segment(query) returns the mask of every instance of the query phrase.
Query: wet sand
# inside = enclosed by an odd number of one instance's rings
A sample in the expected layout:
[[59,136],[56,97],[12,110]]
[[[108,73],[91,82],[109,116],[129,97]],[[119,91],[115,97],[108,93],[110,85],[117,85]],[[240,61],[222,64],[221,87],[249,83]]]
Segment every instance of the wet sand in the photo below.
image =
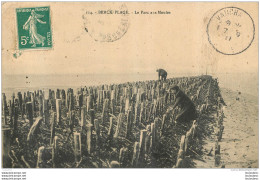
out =
[[[220,148],[220,157],[221,155],[220,165],[216,167],[215,164],[214,151],[216,131],[216,122],[212,121],[207,124],[208,126],[207,130],[208,134],[203,141],[202,151],[203,153],[202,155],[197,157],[194,161],[197,168],[258,168],[258,102],[258,98],[259,97],[243,93],[242,92],[239,96],[238,92],[228,89],[224,88],[220,88],[222,96],[227,106],[224,106],[224,114],[225,116],[223,121],[224,129],[221,141],[219,142]],[[211,116],[216,116],[216,114],[212,114]],[[236,100],[237,97],[240,100]]]
[[[226,168],[258,168],[258,97],[252,95],[241,93],[240,95],[236,92],[226,89],[221,89],[221,93],[225,102],[227,106],[223,108],[225,116],[223,124],[225,128],[222,139],[220,143],[221,149],[221,158]],[[238,96],[239,100],[235,100]]]

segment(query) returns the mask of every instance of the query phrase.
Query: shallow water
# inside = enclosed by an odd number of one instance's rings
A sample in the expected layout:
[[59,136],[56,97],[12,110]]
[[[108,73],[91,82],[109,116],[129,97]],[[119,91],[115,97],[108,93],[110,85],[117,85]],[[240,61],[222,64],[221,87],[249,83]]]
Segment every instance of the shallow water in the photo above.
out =
[[[142,74],[136,73],[138,74],[86,74],[62,75],[58,74],[48,75],[2,75],[2,91],[6,94],[7,98],[11,97],[12,93],[38,90],[39,89],[43,90],[60,88],[61,89],[74,88],[88,86],[96,86],[94,85],[121,83],[138,81],[155,80],[158,78],[156,73],[150,74]],[[234,91],[238,91],[256,96],[258,96],[258,73],[253,73],[241,74],[235,73],[237,74],[219,74],[212,76],[219,79],[219,86],[225,88],[230,89]],[[187,73],[185,74],[169,73],[167,78],[178,77],[183,77],[199,75],[200,74],[191,74]]]

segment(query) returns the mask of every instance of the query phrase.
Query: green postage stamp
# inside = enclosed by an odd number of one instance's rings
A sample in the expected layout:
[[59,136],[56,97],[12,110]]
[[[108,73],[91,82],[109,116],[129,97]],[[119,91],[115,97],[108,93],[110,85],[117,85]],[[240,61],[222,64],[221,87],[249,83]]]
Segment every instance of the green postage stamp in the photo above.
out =
[[52,48],[52,35],[51,30],[50,11],[50,7],[35,7],[31,8],[17,8],[16,11],[17,20],[18,40],[18,47],[20,50],[31,49],[45,49]]

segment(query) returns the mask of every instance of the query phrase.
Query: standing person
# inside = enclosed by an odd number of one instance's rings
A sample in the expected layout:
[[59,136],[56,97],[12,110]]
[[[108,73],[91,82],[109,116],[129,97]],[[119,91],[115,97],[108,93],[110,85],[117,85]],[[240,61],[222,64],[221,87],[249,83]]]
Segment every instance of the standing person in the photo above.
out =
[[192,122],[194,120],[197,118],[197,114],[196,109],[194,104],[186,94],[180,90],[178,86],[173,86],[170,88],[170,92],[171,92],[174,94],[175,98],[174,105],[169,109],[173,110],[178,106],[180,110],[175,119],[176,124],[181,123],[188,125],[189,126]]
[[163,69],[158,69],[155,71],[159,73],[158,74],[159,80],[164,80],[165,81],[167,77],[167,72]]

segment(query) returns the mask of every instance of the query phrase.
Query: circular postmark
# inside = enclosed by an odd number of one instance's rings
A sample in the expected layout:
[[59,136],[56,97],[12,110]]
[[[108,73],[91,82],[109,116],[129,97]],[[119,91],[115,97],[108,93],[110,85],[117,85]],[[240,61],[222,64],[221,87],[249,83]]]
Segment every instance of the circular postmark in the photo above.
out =
[[213,15],[209,21],[207,28],[208,39],[210,43],[216,51],[225,55],[235,55],[243,52],[250,47],[254,39],[255,33],[255,27],[254,22],[251,16],[247,12],[242,9],[235,7],[227,7],[219,10],[215,13]]
[[113,42],[120,39],[127,31],[129,27],[129,13],[126,5],[124,4],[106,3],[96,8],[95,8],[90,11],[86,11],[84,15],[83,14],[84,23],[84,27],[86,31],[95,41],[106,42]]

